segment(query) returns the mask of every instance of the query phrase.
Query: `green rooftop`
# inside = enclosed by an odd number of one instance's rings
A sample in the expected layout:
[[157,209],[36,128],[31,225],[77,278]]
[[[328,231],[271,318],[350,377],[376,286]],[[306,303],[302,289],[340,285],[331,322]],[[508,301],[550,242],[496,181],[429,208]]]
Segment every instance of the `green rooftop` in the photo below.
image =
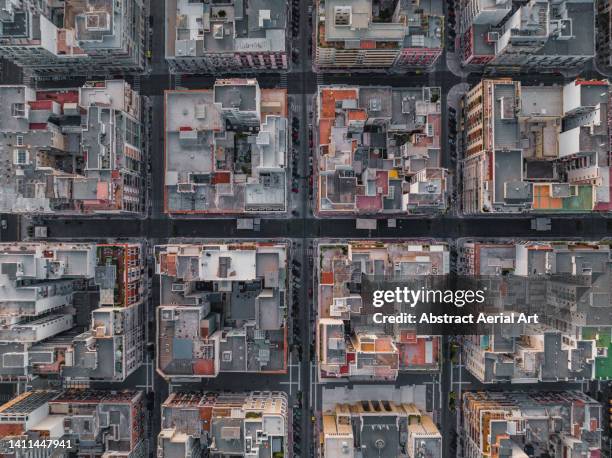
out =
[[597,356],[595,359],[595,377],[598,379],[612,379],[612,330],[608,328],[603,329],[599,328],[583,328],[582,338],[586,340],[595,340],[597,348],[607,348],[607,356]]

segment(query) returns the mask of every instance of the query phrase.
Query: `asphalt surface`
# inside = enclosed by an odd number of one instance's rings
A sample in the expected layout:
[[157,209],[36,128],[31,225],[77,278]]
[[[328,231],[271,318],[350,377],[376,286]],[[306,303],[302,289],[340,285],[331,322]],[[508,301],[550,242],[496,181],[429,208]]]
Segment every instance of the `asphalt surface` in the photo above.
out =
[[[534,216],[476,217],[461,217],[451,216],[431,218],[419,217],[396,219],[396,227],[389,227],[387,220],[379,219],[375,230],[357,229],[355,220],[347,218],[320,219],[300,216],[288,218],[261,218],[259,230],[238,230],[236,218],[180,219],[159,217],[146,219],[124,218],[43,217],[37,218],[38,223],[48,226],[49,238],[80,239],[131,238],[145,237],[158,240],[173,238],[331,238],[438,238],[442,239],[468,237],[515,237],[600,239],[612,236],[612,219],[597,215],[546,216],[551,218],[551,229],[547,231],[535,231],[531,226]],[[12,231],[13,238],[18,236]]]

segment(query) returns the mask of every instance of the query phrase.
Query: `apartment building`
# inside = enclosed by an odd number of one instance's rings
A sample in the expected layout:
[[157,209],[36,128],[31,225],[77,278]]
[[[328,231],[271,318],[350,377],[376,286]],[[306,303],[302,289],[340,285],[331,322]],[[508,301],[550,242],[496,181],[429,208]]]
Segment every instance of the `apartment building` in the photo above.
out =
[[287,30],[289,9],[287,2],[280,0],[223,0],[212,2],[194,2],[187,0],[165,0],[166,21],[165,38],[165,57],[172,71],[184,73],[195,73],[229,71],[273,71],[286,70],[288,66],[288,43]]
[[317,210],[320,216],[348,215],[411,214],[432,214],[444,212],[448,206],[449,175],[447,169],[441,167],[443,151],[440,144],[441,128],[441,89],[436,87],[410,88],[335,86],[319,86],[316,100],[316,112],[318,128],[316,132],[317,158],[316,176]]
[[161,430],[158,436],[157,456],[167,458],[182,458],[188,456],[250,456],[262,458],[267,457],[288,456],[289,412],[287,395],[283,392],[213,393],[200,394],[173,392],[161,406]]
[[74,74],[97,75],[101,72],[114,73],[133,73],[142,71],[145,66],[145,43],[147,31],[145,3],[141,0],[66,0],[62,1],[44,0],[5,0],[0,7],[0,55],[23,68],[27,73],[42,74]]
[[498,67],[508,69],[521,69],[536,68],[540,71],[558,71],[568,68],[578,68],[595,57],[595,0],[530,0],[526,2],[507,0],[496,1],[484,0],[460,0],[459,5],[458,38],[459,50],[462,66],[477,66]]
[[216,80],[213,90],[165,91],[165,163],[164,208],[167,213],[178,214],[215,214],[276,213],[286,211],[287,191],[287,154],[288,148],[287,91],[283,89],[261,89],[255,79]]
[[598,64],[605,68],[609,68],[612,67],[612,43],[611,39],[612,35],[612,4],[606,0],[597,0],[597,13],[596,18],[597,22],[596,37],[597,60]]
[[500,297],[507,309],[539,314],[540,323],[536,324],[495,326],[492,333],[463,337],[463,364],[481,383],[534,383],[573,380],[609,379],[612,375],[610,359],[610,339],[612,335],[612,298],[610,294],[610,272],[612,265],[610,247],[604,243],[580,242],[543,242],[487,243],[474,241],[461,244],[458,253],[459,272],[466,275],[479,275],[479,281],[488,286],[488,290]]
[[328,458],[342,457],[353,458],[375,456],[383,458],[442,458],[442,437],[431,417],[424,413],[414,404],[403,403],[399,404],[391,401],[365,400],[354,404],[337,404],[322,415],[322,456]]
[[287,266],[287,246],[281,243],[245,242],[241,243],[207,243],[199,245],[168,245],[156,247],[156,273],[160,275],[161,301],[157,313],[157,370],[165,379],[215,377],[221,372],[285,373],[287,366],[287,351],[286,300],[288,283]]
[[48,243],[24,243],[0,244],[0,318],[2,325],[0,332],[0,379],[6,381],[30,381],[36,378],[59,379],[88,382],[93,381],[123,381],[142,364],[144,349],[144,306],[145,296],[143,247],[139,244]]
[[38,90],[25,86],[0,86],[0,155],[5,170],[0,176],[0,208],[7,213],[49,213],[60,214],[125,213],[138,214],[144,207],[143,164],[145,160],[141,135],[140,96],[123,80],[86,83],[82,88],[54,90]]
[[444,19],[442,13],[442,2],[435,0],[389,0],[378,2],[370,0],[319,0],[314,3],[316,7],[314,29],[314,64],[318,71],[367,70],[400,70],[432,67],[442,53],[444,28]]
[[381,308],[376,308],[372,303],[372,290],[393,290],[397,285],[420,281],[426,277],[442,278],[449,273],[449,248],[443,243],[416,241],[389,242],[377,241],[325,243],[318,244],[316,268],[318,313],[317,317],[316,346],[319,376],[322,381],[343,378],[354,380],[395,380],[401,370],[436,372],[440,369],[441,336],[419,335],[411,325],[374,323],[373,315],[379,312],[390,315],[403,311],[401,304],[387,304]]
[[600,455],[602,426],[601,421],[601,404],[579,391],[537,391],[523,392],[519,391],[493,392],[480,391],[463,393],[462,437],[465,441],[464,456],[468,458],[490,458],[540,456],[544,455],[574,457],[595,457]]
[[56,440],[64,442],[64,447],[43,451],[63,454],[68,452],[83,456],[115,456],[129,458],[138,458],[146,456],[144,424],[145,411],[144,404],[144,394],[140,391],[100,391],[85,389],[60,391],[54,390],[38,390],[28,391],[0,406],[0,450],[4,453],[15,453],[14,448],[10,447],[10,441],[21,440]]
[[586,80],[578,79],[563,86],[526,86],[510,79],[484,79],[466,94],[462,103],[463,115],[459,126],[463,136],[462,177],[463,181],[462,200],[463,212],[468,214],[498,212],[505,213],[528,212],[576,212],[607,211],[611,210],[610,179],[611,156],[610,152],[610,87],[608,81]]

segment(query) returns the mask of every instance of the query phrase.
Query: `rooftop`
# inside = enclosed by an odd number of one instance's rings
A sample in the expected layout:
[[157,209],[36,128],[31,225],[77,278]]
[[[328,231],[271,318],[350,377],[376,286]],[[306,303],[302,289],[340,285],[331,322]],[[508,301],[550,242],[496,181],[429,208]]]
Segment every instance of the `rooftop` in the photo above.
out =
[[320,244],[318,250],[319,265],[318,312],[317,334],[321,377],[325,379],[337,377],[388,379],[394,380],[400,370],[415,370],[434,371],[439,368],[440,341],[438,336],[417,335],[414,331],[377,324],[372,319],[375,312],[398,313],[401,307],[374,308],[372,304],[373,289],[394,289],[397,282],[417,282],[425,276],[438,276],[442,279],[448,271],[448,251],[444,244],[429,244],[420,242],[390,243],[349,242],[334,244]]
[[253,454],[258,456],[271,458],[275,453],[286,453],[288,429],[288,404],[286,394],[278,392],[258,392],[225,394],[215,393],[189,393],[173,392],[162,405],[161,431],[158,438],[158,449],[164,452],[164,456],[174,458],[190,451],[203,450],[213,453]]
[[232,244],[199,246],[191,245],[158,247],[156,254],[158,271],[161,275],[161,306],[158,311],[159,369],[166,377],[188,376],[197,377],[212,377],[221,372],[284,372],[286,364],[286,330],[284,313],[287,276],[286,269],[286,247],[281,244]]
[[[488,171],[478,179],[489,184],[483,191],[483,207],[486,211],[513,212],[533,210],[559,212],[582,212],[608,208],[612,199],[609,180],[608,159],[609,142],[608,103],[610,86],[607,81],[577,79],[562,86],[526,86],[510,80],[485,80],[477,88],[491,87],[492,97],[488,99],[490,116],[479,118],[476,112],[484,104],[476,103],[466,114],[466,137],[472,155],[480,148],[488,153],[478,157]],[[474,168],[464,167],[464,181],[470,182]],[[481,137],[482,129],[487,134]]]
[[398,213],[435,213],[446,209],[447,171],[439,167],[441,162],[440,138],[441,130],[440,89],[425,87],[420,89],[376,87],[321,86],[317,98],[318,140],[318,207],[320,214],[349,213],[359,214]]
[[[574,451],[598,450],[601,445],[601,404],[579,391],[569,391],[550,392],[544,391],[498,393],[480,391],[463,394],[463,410],[468,413],[463,418],[466,423],[465,434],[473,440],[476,448],[482,452],[492,447],[510,449],[515,446],[520,450],[533,450],[534,455],[544,453],[559,438],[566,443],[571,443]],[[536,434],[522,434],[529,430],[539,432]],[[486,432],[478,437],[480,431]]]
[[0,245],[0,342],[0,377],[18,377],[26,381],[38,375],[66,377],[70,379],[89,380],[122,381],[141,365],[143,352],[142,301],[144,289],[140,273],[143,263],[140,244],[97,245],[90,243],[69,243],[22,242]]
[[333,46],[339,43],[348,49],[354,49],[370,47],[368,43],[373,43],[374,48],[382,47],[397,48],[442,48],[442,39],[443,19],[441,6],[437,2],[429,0],[422,1],[416,6],[413,1],[397,0],[389,2],[375,2],[371,0],[326,0],[319,3],[320,7],[319,20],[324,23],[324,29],[319,32],[320,44]]
[[351,404],[336,404],[332,410],[323,413],[323,456],[328,457],[347,455],[352,457],[357,456],[358,449],[368,456],[373,455],[390,458],[403,457],[418,457],[422,453],[426,456],[441,456],[442,436],[429,416],[423,412],[414,404],[400,404],[384,400],[363,400],[359,403]]
[[165,210],[170,213],[233,213],[286,211],[286,178],[288,135],[286,90],[272,89],[261,90],[255,80],[218,80],[213,90],[181,91],[167,91],[165,97]]
[[102,213],[139,212],[141,208],[141,191],[137,179],[138,171],[133,168],[141,161],[140,114],[140,97],[123,80],[88,83],[81,88],[54,90],[35,90],[22,86],[0,86],[0,129],[4,134],[0,144],[4,152],[5,173],[0,176],[0,207],[4,212],[23,213]]
[[0,33],[0,45],[5,56],[17,64],[39,73],[50,71],[59,72],[91,72],[94,61],[97,68],[130,71],[142,70],[144,63],[144,51],[142,46],[144,38],[144,22],[142,18],[142,5],[136,0],[67,0],[60,3],[48,2],[36,9],[29,9],[17,2],[9,2],[11,12],[3,17]]
[[465,365],[481,382],[490,383],[511,381],[515,383],[531,383],[595,378],[599,367],[607,367],[608,357],[595,361],[592,355],[603,354],[608,345],[603,333],[598,336],[612,321],[612,297],[609,292],[610,282],[608,273],[612,267],[612,259],[609,247],[604,244],[584,242],[523,242],[511,244],[469,242],[461,248],[459,271],[468,275],[482,273],[481,281],[486,282],[500,277],[504,280],[488,289],[495,292],[490,302],[502,304],[504,310],[528,310],[539,315],[539,325],[497,328],[492,335],[473,336],[465,340]]
[[169,22],[169,28],[166,32],[166,56],[174,58],[190,58],[218,54],[239,52],[243,53],[282,52],[286,49],[287,3],[280,0],[223,0],[212,3],[192,2],[185,0],[166,0],[166,10],[169,17],[177,18]]

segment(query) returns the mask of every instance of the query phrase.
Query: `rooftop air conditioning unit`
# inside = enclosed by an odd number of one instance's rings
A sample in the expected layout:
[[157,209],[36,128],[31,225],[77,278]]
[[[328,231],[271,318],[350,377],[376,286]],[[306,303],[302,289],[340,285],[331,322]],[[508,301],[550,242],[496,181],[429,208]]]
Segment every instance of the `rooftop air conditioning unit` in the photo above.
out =
[[172,292],[184,292],[185,290],[185,286],[187,286],[183,283],[173,283],[171,288]]

